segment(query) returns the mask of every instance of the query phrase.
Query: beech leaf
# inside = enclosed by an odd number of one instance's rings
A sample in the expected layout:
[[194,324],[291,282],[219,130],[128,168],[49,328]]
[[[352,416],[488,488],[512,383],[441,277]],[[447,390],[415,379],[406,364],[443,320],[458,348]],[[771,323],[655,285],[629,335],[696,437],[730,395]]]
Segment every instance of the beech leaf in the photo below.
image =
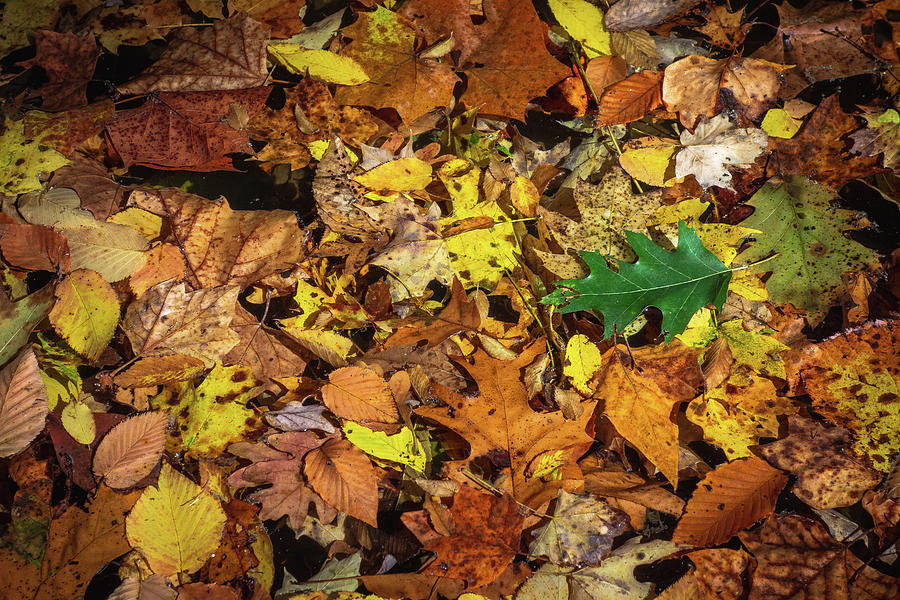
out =
[[93,473],[102,478],[107,485],[115,489],[124,489],[132,486],[151,473],[161,459],[165,446],[166,434],[169,418],[165,412],[146,412],[131,417],[121,422],[108,432],[100,442],[95,453],[93,463]]
[[25,449],[44,428],[44,424],[49,411],[46,391],[34,353],[29,349],[25,349],[0,371],[0,458],[12,456]]

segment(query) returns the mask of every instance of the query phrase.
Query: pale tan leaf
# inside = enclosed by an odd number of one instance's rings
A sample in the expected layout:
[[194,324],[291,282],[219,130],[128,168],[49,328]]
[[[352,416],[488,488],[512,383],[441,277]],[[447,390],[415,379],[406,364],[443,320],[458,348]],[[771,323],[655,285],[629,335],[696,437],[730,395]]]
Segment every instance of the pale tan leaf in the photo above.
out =
[[187,292],[184,283],[168,281],[155,286],[130,305],[121,326],[131,342],[135,355],[148,355],[183,354],[201,359],[208,368],[221,359],[239,342],[240,336],[229,327],[234,314],[234,309],[239,289],[237,285]]
[[304,472],[312,488],[327,502],[339,510],[377,528],[378,495],[377,481],[372,464],[364,453],[345,439],[332,439],[321,446],[310,451],[304,458]]
[[134,416],[119,423],[103,437],[98,446],[93,460],[93,471],[96,476],[104,478],[106,484],[115,489],[124,489],[132,486],[152,472],[162,455],[165,447],[166,431],[168,424],[168,414],[164,412],[146,412]]
[[25,449],[43,429],[48,412],[47,392],[33,351],[29,348],[24,350],[0,371],[0,458],[11,456]]
[[329,376],[329,383],[322,387],[323,400],[330,410],[340,417],[360,422],[371,421],[386,423],[398,422],[399,414],[389,386],[380,375],[370,369],[353,366],[335,370]]

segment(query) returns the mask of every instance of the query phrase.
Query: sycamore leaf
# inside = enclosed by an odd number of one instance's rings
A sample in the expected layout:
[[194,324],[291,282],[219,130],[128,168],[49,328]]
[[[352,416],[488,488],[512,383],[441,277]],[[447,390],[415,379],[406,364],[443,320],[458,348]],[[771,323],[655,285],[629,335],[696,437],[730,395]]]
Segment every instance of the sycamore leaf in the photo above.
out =
[[268,44],[268,53],[275,61],[283,66],[290,72],[311,77],[317,80],[332,84],[349,85],[357,85],[371,80],[364,70],[353,58],[318,49],[307,49],[292,43],[286,43]]
[[120,308],[115,291],[99,274],[91,270],[80,269],[73,272],[56,286],[55,293],[57,301],[50,313],[49,318],[54,327],[72,348],[90,360],[97,359],[111,340],[119,319]]
[[308,452],[304,458],[304,473],[313,489],[327,502],[333,507],[377,528],[378,496],[376,476],[371,462],[362,451],[345,439],[332,438],[320,446]]
[[163,454],[169,417],[166,412],[146,412],[131,417],[119,423],[105,435],[98,446],[93,459],[93,472],[109,486],[115,489],[124,489],[132,486],[151,473],[158,463]]
[[47,394],[33,350],[27,349],[0,371],[0,458],[12,456],[25,449],[44,428],[48,410]]
[[614,346],[603,357],[603,366],[597,385],[595,396],[605,400],[605,413],[620,434],[646,456],[675,487],[678,481],[678,428],[671,418],[673,405],[680,400],[666,393],[655,379],[627,366],[620,350]]
[[153,287],[128,307],[122,326],[131,343],[135,354],[145,356],[152,355],[183,354],[198,358],[210,367],[218,360],[222,360],[241,338],[229,326],[234,314],[235,304],[239,290],[237,286],[220,287],[187,292],[184,283],[167,281]]
[[749,203],[755,209],[753,214],[742,222],[743,226],[763,231],[756,238],[756,242],[738,256],[738,260],[750,263],[778,254],[759,268],[772,273],[766,284],[773,302],[783,304],[789,302],[807,312],[807,317],[812,324],[817,324],[844,291],[841,276],[844,272],[879,268],[878,254],[844,235],[844,231],[860,228],[852,211],[834,208],[832,203],[836,197],[836,193],[801,176],[791,176],[781,183],[770,181],[752,197]]
[[745,168],[750,166],[758,155],[766,151],[767,137],[763,130],[754,128],[737,129],[725,113],[721,113],[709,120],[701,122],[692,133],[686,130],[681,133],[680,140],[683,147],[676,156],[675,171],[676,178],[693,174],[704,189],[714,186],[731,189],[732,175],[727,168],[732,167]]
[[580,310],[597,310],[603,313],[605,320],[605,337],[623,331],[647,306],[655,306],[663,312],[662,326],[668,341],[685,330],[693,314],[709,302],[721,309],[732,273],[718,258],[703,246],[693,229],[679,221],[679,246],[674,252],[668,252],[655,244],[648,237],[627,231],[627,240],[638,256],[638,261],[632,264],[617,259],[619,273],[611,271],[601,253],[581,251],[581,255],[592,271],[585,279],[559,281],[555,291],[541,299],[541,303],[557,306],[560,313],[568,313]]
[[381,376],[373,370],[360,367],[353,366],[336,369],[329,376],[329,383],[322,387],[322,398],[327,407],[337,415],[345,419],[386,423],[398,422],[399,416],[396,403],[390,388]]
[[226,520],[226,516],[218,501],[208,492],[174,469],[167,463],[163,463],[157,484],[146,488],[126,519],[126,534],[129,543],[141,552],[153,572],[166,576],[193,571],[202,566],[219,545]]
[[611,506],[601,499],[573,494],[560,489],[558,493],[556,506],[551,522],[532,532],[534,538],[529,547],[530,554],[547,557],[553,564],[584,565],[597,565],[611,549],[614,538],[628,528],[628,518],[625,513]]
[[140,76],[117,89],[126,94],[141,94],[153,91],[191,91],[245,89],[261,85],[267,76],[266,59],[266,50],[269,34],[268,28],[242,13],[228,19],[215,21],[211,27],[183,27],[173,35],[162,55],[153,65],[143,71]]
[[303,253],[303,233],[298,226],[295,214],[284,210],[232,210],[227,200],[222,197],[214,201],[176,189],[166,189],[152,192],[133,192],[130,201],[151,211],[166,216],[187,262],[189,281],[196,286],[207,288],[223,285],[237,284],[243,287],[273,273],[290,268],[302,259]]
[[716,545],[726,542],[734,535],[772,512],[779,493],[787,482],[787,476],[780,471],[769,466],[761,459],[754,457],[723,464],[706,475],[688,502],[685,514],[681,519],[673,535],[673,542],[701,546]]

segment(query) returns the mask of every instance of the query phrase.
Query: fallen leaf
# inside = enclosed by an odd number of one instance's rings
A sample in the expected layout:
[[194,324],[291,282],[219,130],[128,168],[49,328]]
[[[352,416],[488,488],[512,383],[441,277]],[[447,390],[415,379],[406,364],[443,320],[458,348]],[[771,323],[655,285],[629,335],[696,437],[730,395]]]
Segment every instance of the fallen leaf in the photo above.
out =
[[371,463],[364,453],[347,440],[333,438],[309,451],[303,458],[303,471],[307,478],[311,487],[329,504],[335,508],[377,528],[378,496],[376,477]]
[[855,453],[844,448],[850,445],[851,440],[848,430],[841,428],[826,428],[817,422],[798,416],[791,416],[788,420],[788,435],[776,441],[759,447],[759,454],[771,464],[797,476],[793,489],[795,495],[810,506],[820,510],[850,506],[860,500],[865,492],[875,486],[881,479],[881,475],[869,467]]
[[685,514],[680,520],[673,536],[673,541],[698,546],[717,545],[728,541],[732,536],[773,512],[778,495],[787,481],[787,476],[780,471],[769,466],[762,459],[754,458],[740,459],[719,466],[704,477],[687,504]]
[[43,429],[48,413],[46,389],[42,380],[35,355],[30,349],[26,349],[0,370],[0,458],[12,456],[24,450]]
[[72,348],[90,360],[97,359],[111,340],[119,320],[120,307],[115,291],[99,274],[90,270],[80,269],[73,272],[56,286],[55,293],[57,301],[49,315],[50,320],[56,330]]
[[167,576],[197,570],[218,546],[226,519],[220,504],[212,495],[164,462],[156,486],[147,487],[138,499],[125,521],[127,539],[130,545],[139,550],[151,569],[156,573]]
[[714,186],[732,190],[730,167],[745,168],[750,166],[756,158],[767,149],[767,137],[764,131],[755,128],[737,129],[725,114],[721,113],[709,120],[700,121],[693,133],[686,130],[681,133],[680,140],[683,147],[676,156],[675,171],[676,178],[693,174],[704,189]]
[[266,61],[266,50],[269,34],[268,28],[244,14],[238,14],[228,19],[218,20],[209,28],[185,27],[174,32],[161,57],[137,78],[118,88],[124,94],[140,94],[155,91],[194,91],[246,89],[261,85],[267,76]]
[[169,419],[165,412],[146,412],[131,417],[119,423],[102,438],[93,458],[93,472],[110,487],[116,489],[123,489],[131,487],[150,474],[159,462],[164,450],[166,433]]

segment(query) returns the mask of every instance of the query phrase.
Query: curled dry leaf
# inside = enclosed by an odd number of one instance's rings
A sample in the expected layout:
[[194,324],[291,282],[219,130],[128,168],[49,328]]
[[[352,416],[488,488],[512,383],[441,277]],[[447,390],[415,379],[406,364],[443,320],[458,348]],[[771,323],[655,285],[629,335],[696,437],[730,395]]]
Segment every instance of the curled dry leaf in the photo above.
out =
[[38,363],[32,350],[26,349],[0,371],[0,458],[12,456],[25,449],[43,429],[48,412],[47,392],[39,370]]
[[118,424],[104,436],[97,447],[93,462],[93,473],[104,479],[105,483],[115,489],[124,489],[132,486],[151,473],[158,463],[164,451],[169,418],[166,412],[147,412],[133,416]]

